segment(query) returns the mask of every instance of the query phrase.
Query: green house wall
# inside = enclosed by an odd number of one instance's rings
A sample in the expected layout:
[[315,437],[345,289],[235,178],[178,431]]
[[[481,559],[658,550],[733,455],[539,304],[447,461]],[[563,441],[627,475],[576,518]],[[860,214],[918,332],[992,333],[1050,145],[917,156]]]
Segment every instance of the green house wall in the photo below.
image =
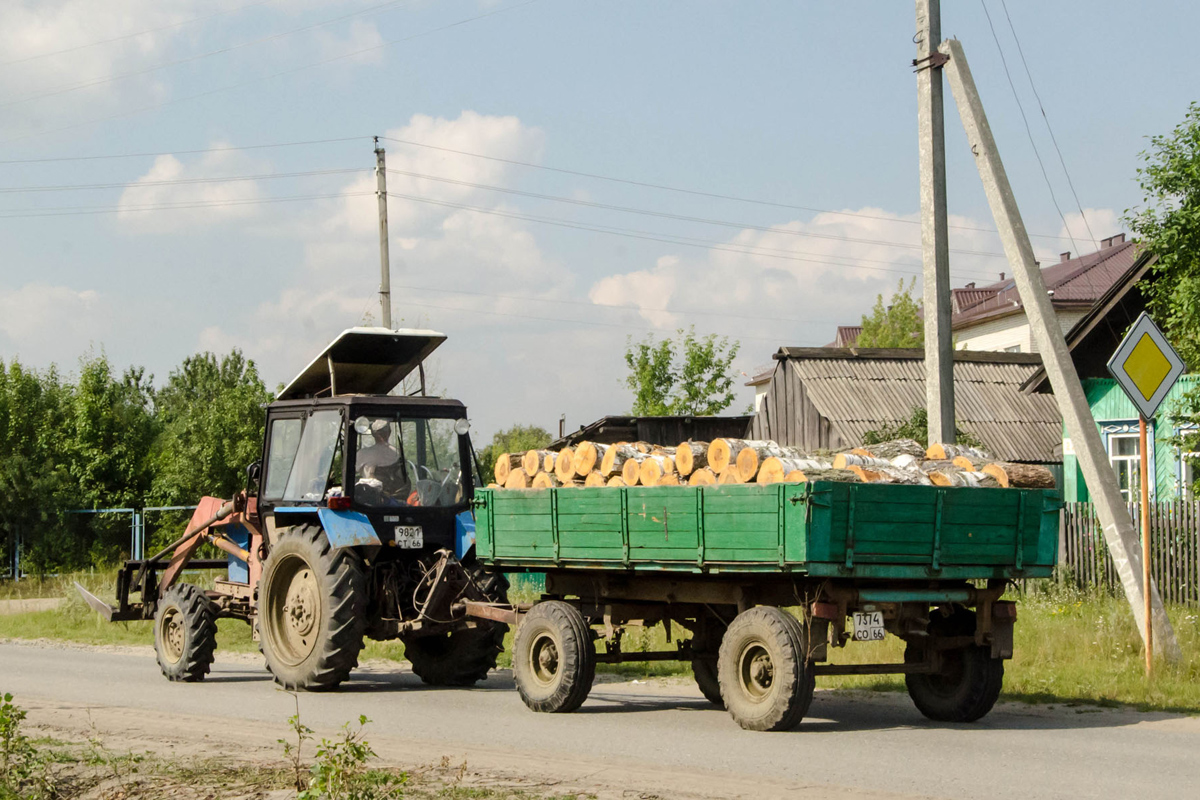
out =
[[[1184,375],[1175,385],[1160,408],[1158,416],[1152,424],[1149,432],[1154,438],[1151,467],[1155,477],[1151,490],[1154,497],[1161,501],[1179,497],[1180,462],[1178,449],[1167,441],[1176,433],[1169,421],[1169,415],[1187,391],[1200,387],[1200,375]],[[1128,427],[1131,432],[1138,432],[1138,411],[1114,379],[1089,378],[1082,381],[1092,414],[1106,446],[1111,429]],[[1090,497],[1069,438],[1064,429],[1063,482],[1064,499],[1068,502],[1088,502]]]

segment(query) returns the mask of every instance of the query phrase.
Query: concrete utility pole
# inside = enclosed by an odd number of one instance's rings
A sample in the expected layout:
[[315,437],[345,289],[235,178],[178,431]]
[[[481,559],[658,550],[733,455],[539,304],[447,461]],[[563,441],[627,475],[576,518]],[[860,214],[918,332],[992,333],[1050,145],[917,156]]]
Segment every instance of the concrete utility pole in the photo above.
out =
[[[1145,643],[1170,661],[1179,661],[1181,652],[1153,581],[1143,594],[1142,563],[1139,540],[1113,472],[1054,311],[968,65],[960,41],[950,40],[942,43],[939,51],[949,58],[945,68],[981,179],[1037,346],[1094,503],[1111,556],[1136,619],[1145,622],[1148,609],[1153,627],[1153,643]],[[1144,623],[1141,635],[1146,638]]]
[[380,255],[381,280],[380,287],[381,319],[382,327],[392,329],[390,281],[390,261],[387,208],[386,167],[385,150],[380,146],[378,137],[374,137],[376,161],[377,197],[379,217]]
[[913,63],[917,70],[921,220],[923,264],[923,297],[926,392],[929,443],[954,443],[956,438],[951,320],[951,299],[949,267],[942,70],[944,59],[937,49],[940,40],[940,0],[916,0],[917,56]]

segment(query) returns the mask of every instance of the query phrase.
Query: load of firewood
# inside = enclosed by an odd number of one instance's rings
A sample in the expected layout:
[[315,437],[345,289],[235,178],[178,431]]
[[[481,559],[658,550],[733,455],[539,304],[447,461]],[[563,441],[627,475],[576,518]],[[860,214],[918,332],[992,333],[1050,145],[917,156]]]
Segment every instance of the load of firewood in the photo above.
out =
[[723,438],[710,443],[689,441],[672,448],[641,442],[606,444],[586,441],[557,451],[537,450],[498,456],[491,488],[521,489],[562,487],[661,486],[828,481],[990,487],[1054,488],[1054,479],[1049,470],[1041,466],[997,461],[981,450],[965,446],[937,444],[926,448],[910,438],[859,447],[835,454],[815,455],[770,441]]

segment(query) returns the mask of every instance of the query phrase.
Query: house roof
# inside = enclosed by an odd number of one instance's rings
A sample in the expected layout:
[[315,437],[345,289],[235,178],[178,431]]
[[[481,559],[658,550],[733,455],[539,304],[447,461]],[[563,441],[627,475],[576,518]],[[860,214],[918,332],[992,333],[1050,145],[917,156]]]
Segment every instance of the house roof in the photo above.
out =
[[608,443],[640,441],[672,446],[690,439],[705,441],[722,437],[745,437],[753,415],[712,416],[694,415],[664,416],[643,416],[615,415],[606,416],[561,437],[550,444],[549,449],[558,450],[565,446],[573,446],[581,441]]
[[[885,424],[895,424],[908,420],[914,408],[925,406],[925,374],[923,349],[786,348],[781,348],[775,357],[798,375],[809,401],[845,442],[861,442],[864,434]],[[956,415],[959,428],[978,437],[993,456],[1005,460],[1027,462],[1061,462],[1057,451],[1062,441],[1061,417],[1054,397],[1021,393],[1018,388],[1042,363],[1037,354],[956,351],[954,368]]]
[[847,326],[838,326],[836,335],[834,340],[825,346],[837,348],[854,347],[864,328],[860,325],[849,325]]
[[[1134,263],[1139,252],[1135,241],[1125,241],[1124,233],[1102,240],[1101,249],[1084,256],[1069,259],[1069,253],[1063,253],[1064,259],[1058,263],[1041,269],[1045,285],[1052,294],[1052,303],[1056,309],[1091,307]],[[1013,279],[1007,278],[985,286],[968,286],[952,290],[952,328],[958,330],[978,323],[984,320],[1016,313],[1024,307]]]
[[[1080,378],[1108,378],[1107,362],[1119,344],[1129,326],[1146,307],[1146,299],[1135,288],[1149,273],[1158,257],[1143,251],[1091,308],[1066,334],[1066,343]],[[1051,388],[1044,367],[1038,367],[1023,385],[1022,390],[1028,392],[1050,392]]]

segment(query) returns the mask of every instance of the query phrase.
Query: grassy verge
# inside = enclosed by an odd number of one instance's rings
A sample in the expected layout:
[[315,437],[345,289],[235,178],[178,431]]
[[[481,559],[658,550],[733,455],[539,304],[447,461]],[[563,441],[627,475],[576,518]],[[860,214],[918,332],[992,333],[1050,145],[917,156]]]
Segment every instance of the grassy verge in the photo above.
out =
[[[1125,600],[1104,595],[1088,595],[1053,588],[1020,599],[1015,638],[1015,658],[1006,664],[1005,698],[1032,702],[1126,704],[1142,709],[1200,713],[1200,610],[1177,607],[1168,608],[1184,657],[1178,665],[1159,664],[1152,679],[1145,678],[1140,639]],[[0,585],[0,598],[63,596],[66,600],[57,610],[0,615],[0,638],[32,639],[47,638],[97,645],[150,645],[154,639],[149,622],[106,623],[80,600],[69,579],[55,579],[39,585],[27,580],[21,588]],[[902,661],[903,643],[893,637],[878,643],[852,643],[844,648],[830,648],[831,663],[881,663]],[[601,665],[599,671],[631,678],[691,675],[689,664],[673,661]],[[851,676],[821,678],[818,686],[839,689],[904,690],[903,679],[897,676]],[[219,647],[224,651],[257,652],[248,626],[237,620],[220,620]],[[663,628],[630,630],[622,643],[626,652],[664,649],[669,647]],[[367,642],[362,658],[401,661],[404,647],[397,642]],[[110,596],[115,574],[75,576],[99,597]],[[510,630],[499,666],[511,667],[512,634]],[[514,600],[531,601],[534,594],[518,592]],[[675,638],[685,635],[676,629]]]

